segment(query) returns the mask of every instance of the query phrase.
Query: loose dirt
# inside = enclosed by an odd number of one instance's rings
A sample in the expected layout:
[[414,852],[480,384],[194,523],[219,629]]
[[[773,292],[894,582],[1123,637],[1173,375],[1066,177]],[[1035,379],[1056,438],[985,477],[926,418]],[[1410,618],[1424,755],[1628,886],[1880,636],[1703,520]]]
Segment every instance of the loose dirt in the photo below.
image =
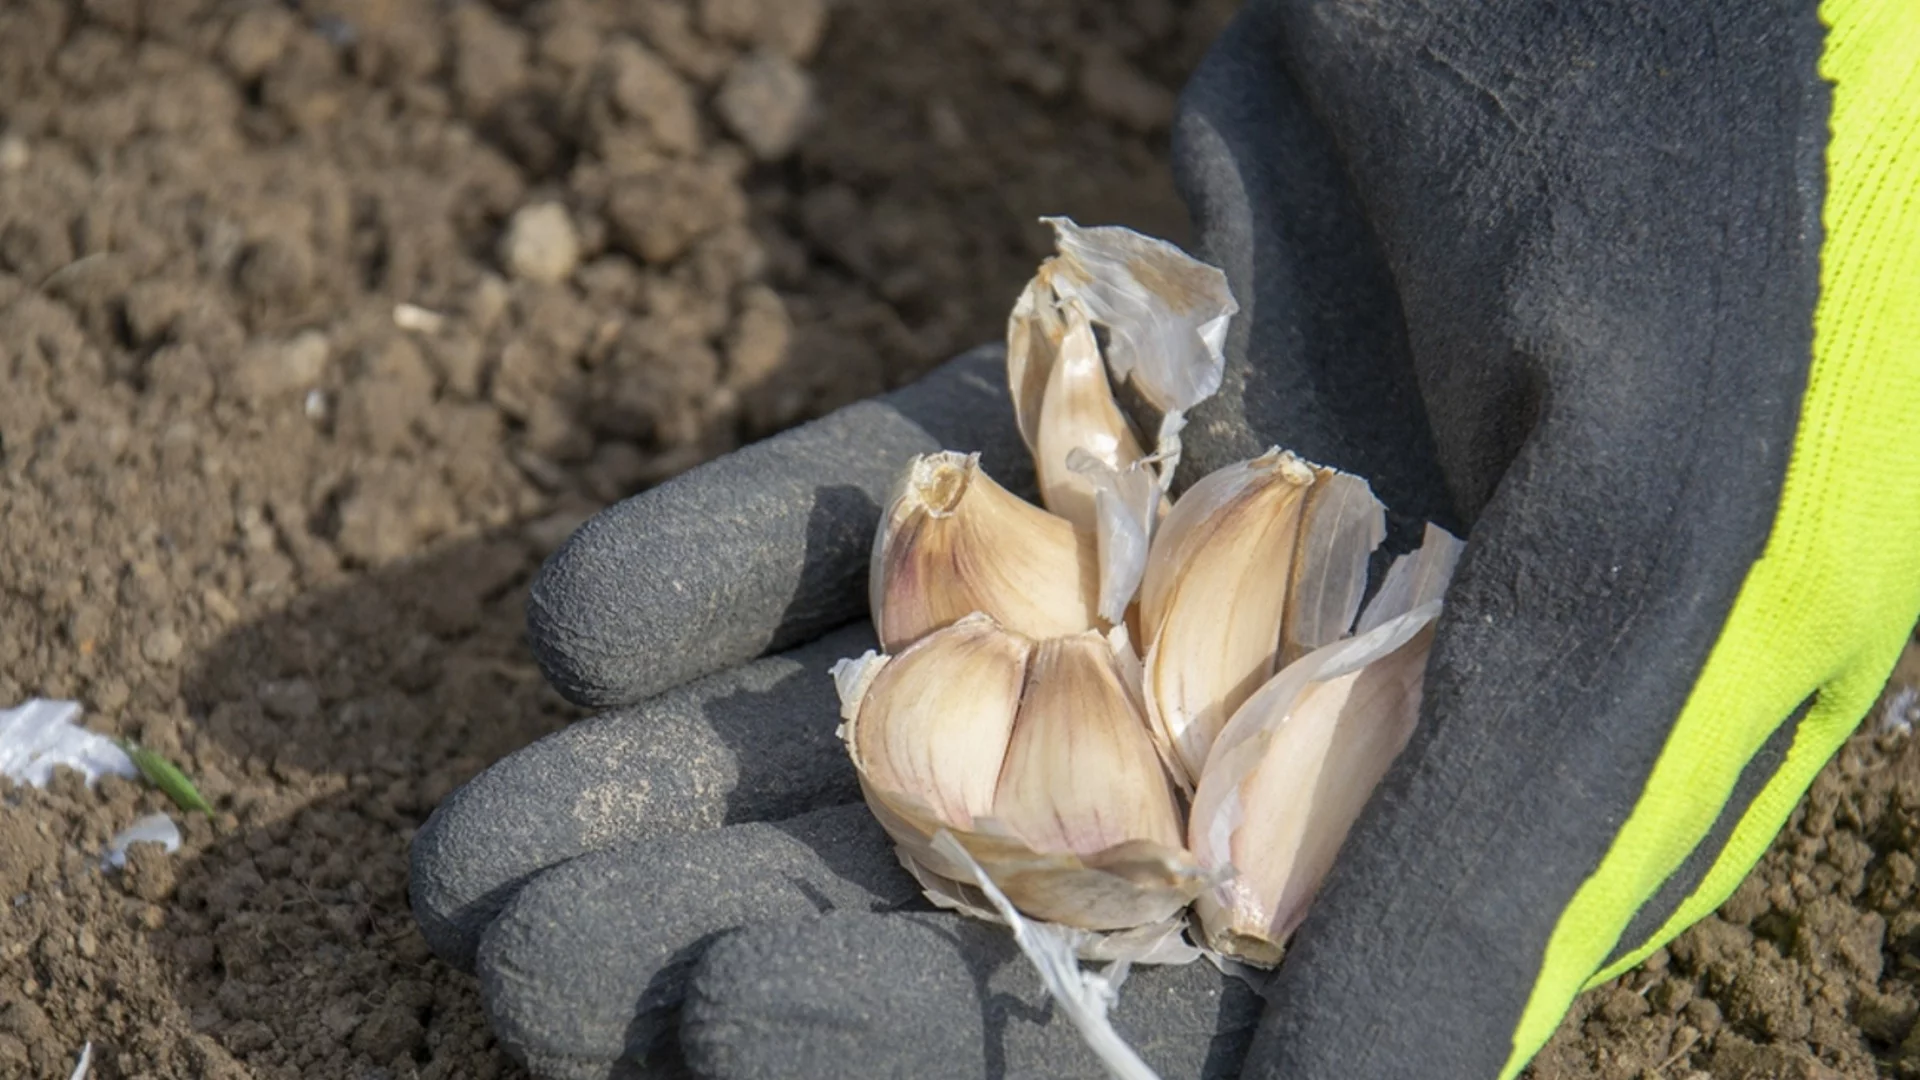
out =
[[179,854],[139,846],[126,872],[102,873],[97,854],[117,829],[167,804],[145,786],[119,781],[0,793],[0,1076],[65,1076],[90,1039],[96,1077],[490,1077],[518,1073],[487,1033],[470,981],[431,959],[406,910],[404,861],[411,834],[444,794],[490,762],[575,717],[534,671],[521,640],[526,582],[542,557],[593,510],[753,438],[912,379],[942,358],[999,335],[1006,310],[1048,242],[1037,216],[1057,212],[1180,238],[1187,227],[1166,178],[1164,140],[1175,91],[1228,14],[1226,3],[819,0],[572,0],[434,4],[373,0],[8,0],[0,19],[0,705],[36,696],[82,700],[92,729],[137,738],[187,769],[217,812],[186,817]]
[[[575,717],[542,683],[520,640],[526,582],[541,558],[592,511],[748,440],[905,381],[957,350],[997,337],[1009,303],[1047,244],[1040,213],[1127,224],[1179,240],[1187,229],[1166,177],[1164,140],[1174,93],[1230,11],[1228,2],[968,0],[547,0],[427,4],[382,0],[11,0],[0,16],[0,705],[39,695],[84,701],[90,728],[137,738],[187,769],[216,811],[186,816],[180,853],[136,846],[126,871],[102,872],[98,852],[119,828],[168,804],[144,785],[116,780],[0,792],[0,1077],[65,1075],[90,1040],[96,1078],[518,1076],[485,1029],[471,981],[431,959],[405,908],[405,853],[413,831],[445,794],[488,763]],[[1764,867],[1722,914],[1619,983],[1586,998],[1534,1072],[1535,1077],[1920,1076],[1920,920],[1909,909],[1920,842],[1920,750],[1902,736],[1862,737],[1830,768]]]

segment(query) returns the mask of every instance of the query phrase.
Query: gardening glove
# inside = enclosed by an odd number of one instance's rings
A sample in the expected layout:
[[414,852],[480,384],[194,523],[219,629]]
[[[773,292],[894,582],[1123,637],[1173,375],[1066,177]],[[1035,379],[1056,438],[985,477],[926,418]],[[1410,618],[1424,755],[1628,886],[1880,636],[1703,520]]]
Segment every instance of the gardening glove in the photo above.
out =
[[1904,0],[1549,5],[1473,0],[1254,0],[1190,87],[1174,156],[1210,256],[1253,304],[1237,326],[1245,352],[1294,358],[1244,367],[1246,384],[1209,407],[1254,432],[1374,478],[1389,505],[1412,505],[1369,417],[1374,339],[1346,340],[1353,296],[1392,295],[1377,310],[1382,337],[1399,331],[1454,509],[1471,532],[1429,660],[1421,725],[1353,832],[1273,983],[1245,1075],[1293,1080],[1512,1077],[1551,1035],[1576,993],[1631,966],[1727,898],[1877,696],[1920,610],[1920,7]]
[[[1584,984],[1634,961],[1727,896],[1878,689],[1920,604],[1916,327],[1899,303],[1920,276],[1915,165],[1872,132],[1911,132],[1912,17],[1888,7],[1829,5],[1830,34],[1807,11],[1724,4],[1709,10],[1254,3],[1221,41],[1186,94],[1176,136],[1177,169],[1208,259],[1224,266],[1240,302],[1224,390],[1191,417],[1182,479],[1277,443],[1373,479],[1404,539],[1420,518],[1472,529],[1433,650],[1421,727],[1363,817],[1274,982],[1252,1050],[1248,992],[1207,965],[1134,973],[1114,1022],[1164,1074],[1317,1077],[1490,1077],[1518,1071]],[[888,914],[916,893],[857,799],[825,666],[870,645],[857,627],[651,697],[659,690],[857,617],[874,520],[907,457],[936,448],[983,451],[990,474],[1031,485],[994,358],[977,355],[887,400],[864,404],[714,463],[600,516],[556,556],[536,585],[529,623],[544,669],[570,698],[614,710],[509,757],[449,799],[415,840],[413,898],[423,931],[442,957],[475,969],[501,1039],[548,1076],[602,1076],[679,1064],[703,1075],[1098,1075],[997,930],[930,914]]]

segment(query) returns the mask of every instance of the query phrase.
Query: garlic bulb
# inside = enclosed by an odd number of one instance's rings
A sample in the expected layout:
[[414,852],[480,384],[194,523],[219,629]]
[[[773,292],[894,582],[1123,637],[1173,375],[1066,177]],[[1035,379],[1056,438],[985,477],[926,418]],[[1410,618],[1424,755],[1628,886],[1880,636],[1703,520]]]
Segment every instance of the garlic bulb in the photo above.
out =
[[[1168,497],[1185,413],[1219,387],[1227,322],[1237,308],[1219,271],[1138,233],[1050,219],[1060,246],[1022,293],[1008,325],[1008,386],[1047,510],[1027,504],[982,473],[977,456],[946,452],[916,458],[881,521],[869,574],[873,619],[883,650],[836,665],[845,740],[868,804],[933,902],[984,918],[1055,922],[1082,956],[1176,963],[1196,953],[1177,938],[1190,904],[1209,947],[1260,964],[1275,963],[1362,808],[1413,730],[1435,618],[1461,543],[1431,526],[1421,550],[1398,560],[1363,613],[1368,559],[1384,538],[1384,509],[1363,479],[1276,450],[1203,477],[1177,499]],[[1161,416],[1151,452],[1114,396],[1124,383]]]
[[904,487],[883,515],[871,565],[869,592],[873,621],[883,647],[891,652],[968,614],[983,611],[1011,630],[1039,637],[1067,635],[1097,626],[1098,556],[1092,535],[1022,500],[991,480],[979,466],[978,456],[946,452],[914,458]]
[[949,831],[1021,910],[1043,920],[1094,930],[1125,929],[1166,919],[1187,905],[1204,884],[1183,844],[1184,820],[1175,790],[1150,734],[1140,702],[1106,638],[1092,631],[1041,641],[1004,629],[984,614],[973,614],[916,642],[892,658],[873,654],[836,666],[845,723],[841,729],[869,803],[898,846],[903,859],[928,888],[958,906],[978,908],[968,869],[939,854],[932,841],[941,830]]

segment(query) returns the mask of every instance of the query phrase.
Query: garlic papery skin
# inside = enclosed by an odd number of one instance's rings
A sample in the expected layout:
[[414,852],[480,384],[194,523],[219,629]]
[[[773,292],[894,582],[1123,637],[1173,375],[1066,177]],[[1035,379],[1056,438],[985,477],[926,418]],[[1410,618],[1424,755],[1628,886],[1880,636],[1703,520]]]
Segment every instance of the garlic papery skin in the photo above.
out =
[[1067,467],[1087,481],[1094,494],[1096,547],[1099,580],[1098,611],[1103,621],[1120,626],[1140,587],[1150,549],[1150,540],[1158,521],[1171,504],[1162,493],[1157,475],[1147,462],[1137,462],[1120,470],[1078,447],[1067,455]]
[[883,648],[890,653],[975,611],[986,613],[1007,629],[1038,638],[1075,634],[1096,627],[1099,579],[1097,547],[1091,535],[1004,490],[981,470],[977,455],[944,452],[914,458],[902,490],[883,515],[871,565],[870,593],[873,621]]
[[1275,668],[1282,667],[1313,649],[1345,637],[1352,628],[1365,591],[1370,556],[1385,538],[1385,509],[1365,481],[1355,475],[1315,466],[1316,481],[1303,512],[1305,524],[1295,551]]
[[1091,632],[1039,642],[1027,668],[1026,684],[1001,771],[992,815],[1037,852],[1088,856],[1130,841],[1143,840],[1172,849],[1182,846],[1183,823],[1175,791],[1150,734],[1141,702],[1126,683],[1107,638]]
[[1443,594],[1460,542],[1431,526],[1421,552],[1401,559],[1364,617],[1361,634],[1316,649],[1281,670],[1240,708],[1218,738],[1196,791],[1189,826],[1189,845],[1202,866],[1224,879],[1198,896],[1195,907],[1209,947],[1265,966],[1277,962],[1286,940],[1303,918],[1354,822],[1411,735],[1419,713],[1424,672]]
[[1207,880],[1184,847],[1185,821],[1133,690],[1105,638],[1095,632],[1038,642],[1000,627],[985,614],[973,614],[925,637],[892,659],[870,654],[835,668],[846,722],[841,729],[869,806],[895,842],[902,860],[936,903],[992,918],[963,868],[934,850],[933,837],[947,829],[984,868],[1022,911],[1037,919],[1092,930],[1127,929],[1167,920],[1188,905]]
[[1057,296],[1082,304],[1093,320],[1109,329],[1108,363],[1117,382],[1131,381],[1151,404],[1167,413],[1183,413],[1218,390],[1224,373],[1224,343],[1230,318],[1239,310],[1223,271],[1192,258],[1175,246],[1119,226],[1082,227],[1062,216],[1041,219],[1054,228],[1059,255],[1042,268]]

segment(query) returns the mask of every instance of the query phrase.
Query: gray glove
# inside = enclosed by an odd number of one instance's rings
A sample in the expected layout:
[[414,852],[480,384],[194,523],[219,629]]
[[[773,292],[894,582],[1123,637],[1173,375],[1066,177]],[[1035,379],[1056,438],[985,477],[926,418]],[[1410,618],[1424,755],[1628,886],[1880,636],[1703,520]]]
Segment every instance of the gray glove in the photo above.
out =
[[[843,746],[829,665],[874,644],[862,615],[867,556],[879,511],[910,456],[942,448],[982,451],[988,470],[1018,490],[1032,487],[1032,470],[1011,419],[998,349],[954,360],[925,381],[738,452],[600,515],[556,554],[533,589],[530,634],[549,678],[573,700],[610,709],[505,759],[446,800],[414,841],[412,900],[425,937],[445,960],[478,973],[490,1020],[502,1041],[542,1076],[603,1077],[684,1061],[698,1075],[1100,1076],[1100,1068],[1048,1001],[1004,931],[929,911],[863,803]],[[1201,964],[1134,973],[1114,1020],[1149,1060],[1171,1075],[1231,1074],[1257,1017],[1252,991]]]

